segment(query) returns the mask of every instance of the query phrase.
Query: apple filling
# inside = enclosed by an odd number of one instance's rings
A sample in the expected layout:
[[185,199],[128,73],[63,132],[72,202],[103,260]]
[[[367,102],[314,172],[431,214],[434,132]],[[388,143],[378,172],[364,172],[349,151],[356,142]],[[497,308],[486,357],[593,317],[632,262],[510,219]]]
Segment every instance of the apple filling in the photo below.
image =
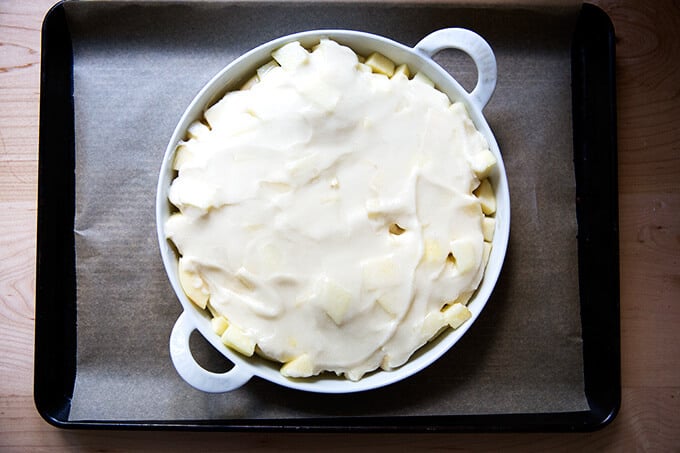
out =
[[365,58],[332,40],[325,39],[309,50],[296,41],[283,46],[238,89],[230,92],[204,112],[204,116],[189,127],[185,139],[177,146],[172,167],[178,172],[169,189],[169,199],[177,209],[165,225],[166,234],[181,255],[178,266],[180,284],[190,301],[213,314],[212,327],[224,344],[246,356],[257,354],[280,363],[282,375],[299,379],[330,371],[355,381],[375,369],[389,370],[406,363],[413,353],[448,327],[456,329],[472,316],[467,304],[482,280],[495,228],[495,196],[488,177],[497,161],[461,103],[452,103],[426,76],[375,52]]

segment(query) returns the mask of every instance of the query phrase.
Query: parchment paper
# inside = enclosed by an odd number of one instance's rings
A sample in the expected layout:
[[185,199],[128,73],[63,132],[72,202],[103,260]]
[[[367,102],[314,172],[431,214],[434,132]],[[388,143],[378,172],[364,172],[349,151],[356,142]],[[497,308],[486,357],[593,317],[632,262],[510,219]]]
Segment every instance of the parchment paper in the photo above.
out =
[[[375,4],[245,4],[74,2],[65,5],[73,42],[76,143],[76,184],[77,370],[70,420],[168,420],[272,418],[558,412],[587,410],[584,389],[578,288],[570,84],[570,40],[576,14],[575,8],[527,9]],[[426,370],[402,382],[383,389],[343,396],[309,394],[283,388],[256,378],[238,390],[220,396],[195,391],[178,376],[169,358],[168,337],[181,308],[163,271],[155,235],[154,200],[159,166],[170,136],[184,109],[204,83],[234,58],[257,45],[284,34],[315,28],[348,28],[374,32],[412,46],[433,30],[451,26],[469,27],[487,38],[498,59],[498,87],[485,112],[506,161],[512,203],[512,225],[508,256],[496,291],[477,322],[451,351]],[[444,51],[435,58],[471,89],[476,76],[470,60],[456,52]],[[197,335],[194,341],[198,360],[214,371],[227,369],[229,364]]]

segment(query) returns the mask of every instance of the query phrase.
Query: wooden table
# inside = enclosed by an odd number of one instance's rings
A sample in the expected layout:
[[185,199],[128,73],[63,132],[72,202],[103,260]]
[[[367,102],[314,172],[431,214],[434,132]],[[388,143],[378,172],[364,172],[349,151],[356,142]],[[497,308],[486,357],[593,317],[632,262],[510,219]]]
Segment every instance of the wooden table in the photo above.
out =
[[677,451],[680,447],[680,252],[680,4],[669,1],[601,0],[592,1],[608,13],[616,28],[617,44],[622,375],[622,409],[613,423],[599,432],[582,434],[348,435],[317,434],[167,433],[59,430],[44,422],[34,408],[32,393],[39,90],[41,22],[54,0],[0,0],[0,8],[0,358],[0,451],[23,451],[108,450],[113,451],[188,449],[254,449],[335,450],[370,445],[376,450],[408,449],[429,450],[554,450]]

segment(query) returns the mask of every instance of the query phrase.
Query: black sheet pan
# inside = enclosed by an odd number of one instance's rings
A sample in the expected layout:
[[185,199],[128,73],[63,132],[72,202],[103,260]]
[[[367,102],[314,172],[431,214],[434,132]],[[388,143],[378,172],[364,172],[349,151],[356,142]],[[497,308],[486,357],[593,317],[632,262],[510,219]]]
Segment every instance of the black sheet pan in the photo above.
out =
[[582,328],[585,393],[590,409],[585,411],[550,413],[509,413],[458,415],[304,418],[279,420],[241,419],[207,420],[163,420],[69,421],[76,369],[77,312],[74,232],[75,154],[73,87],[73,51],[63,5],[59,4],[48,13],[43,26],[41,87],[37,251],[35,364],[34,387],[36,408],[47,421],[61,428],[233,430],[333,431],[352,432],[398,431],[403,432],[587,431],[602,428],[616,416],[620,401],[619,301],[617,175],[614,31],[609,18],[598,8],[587,4],[582,7],[572,36],[572,75],[574,162],[576,185],[576,215],[578,222],[578,271]]

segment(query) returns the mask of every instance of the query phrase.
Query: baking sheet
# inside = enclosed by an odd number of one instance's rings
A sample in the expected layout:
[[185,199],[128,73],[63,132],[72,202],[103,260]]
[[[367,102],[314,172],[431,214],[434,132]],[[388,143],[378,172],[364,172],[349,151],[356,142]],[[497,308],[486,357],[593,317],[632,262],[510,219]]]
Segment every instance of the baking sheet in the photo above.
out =
[[[76,215],[75,219],[78,327],[76,380],[69,420],[158,420],[306,418],[310,417],[536,413],[586,410],[578,288],[570,84],[570,40],[577,11],[468,8],[442,6],[315,4],[158,4],[74,2],[65,4],[74,49],[74,92],[76,152]],[[282,388],[255,378],[240,390],[221,395],[203,394],[186,385],[173,369],[168,352],[168,335],[181,309],[164,274],[156,242],[153,204],[159,167],[168,140],[182,112],[202,85],[232,59],[260,43],[285,34],[312,28],[349,28],[374,32],[412,46],[430,31],[449,26],[471,27],[487,39],[497,54],[498,87],[485,112],[505,159],[511,194],[513,217],[508,255],[497,289],[478,321],[452,350],[428,369],[405,381],[383,389],[352,395],[313,395]],[[445,51],[435,58],[469,87],[476,76],[469,62],[454,51]],[[196,337],[199,360],[216,370],[229,366]]]

